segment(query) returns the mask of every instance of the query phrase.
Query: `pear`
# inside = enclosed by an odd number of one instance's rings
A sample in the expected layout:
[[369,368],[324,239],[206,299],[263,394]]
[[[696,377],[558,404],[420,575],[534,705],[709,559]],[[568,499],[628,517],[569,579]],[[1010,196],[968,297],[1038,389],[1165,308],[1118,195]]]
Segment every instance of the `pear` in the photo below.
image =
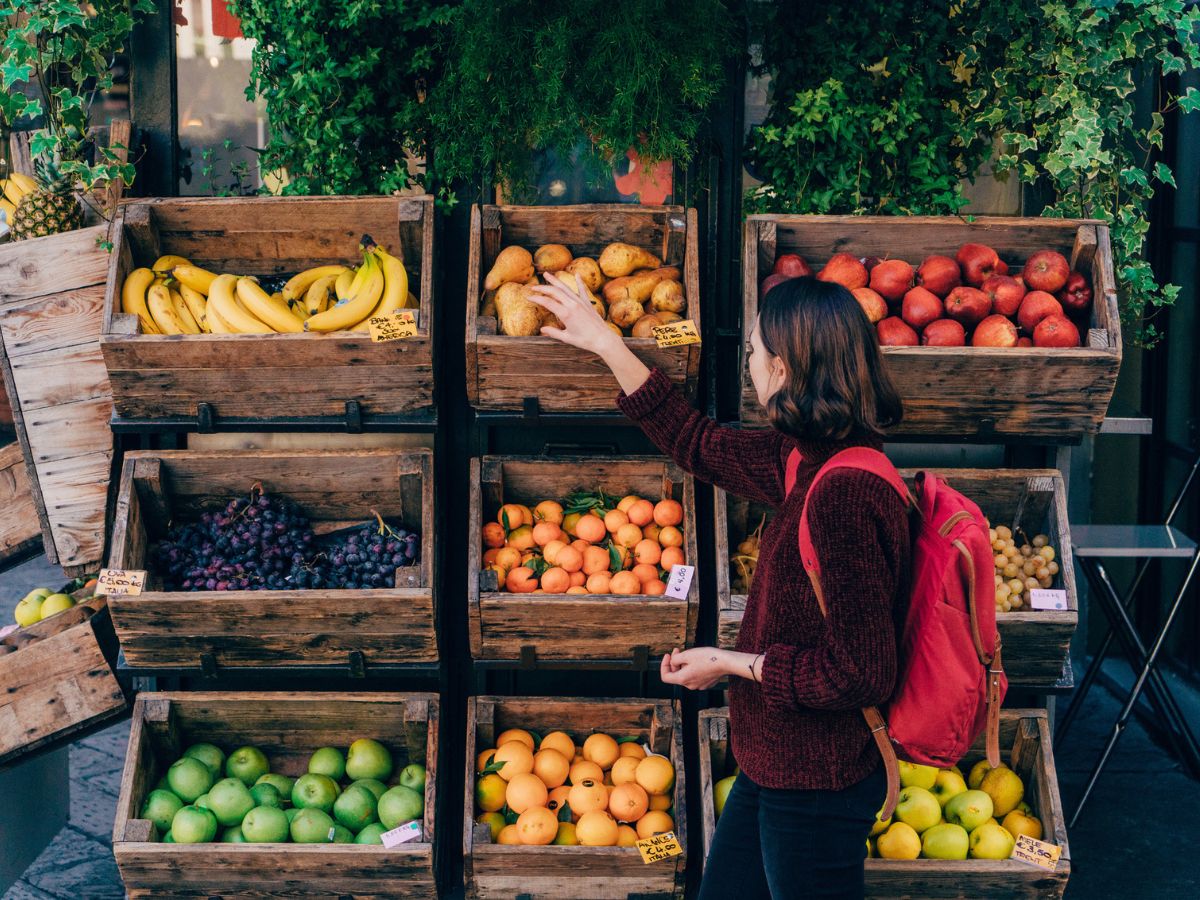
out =
[[485,279],[484,290],[497,290],[503,283],[514,282],[525,282],[534,276],[534,263],[533,258],[529,251],[519,246],[512,246],[504,248],[498,255],[492,267]]

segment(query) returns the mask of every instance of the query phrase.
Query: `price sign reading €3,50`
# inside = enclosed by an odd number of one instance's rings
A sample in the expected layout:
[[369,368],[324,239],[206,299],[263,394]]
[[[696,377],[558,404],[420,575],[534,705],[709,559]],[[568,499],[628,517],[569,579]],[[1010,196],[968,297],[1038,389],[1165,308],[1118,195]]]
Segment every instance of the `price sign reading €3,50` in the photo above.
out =
[[701,339],[696,326],[693,320],[683,320],[665,325],[654,326],[653,333],[658,347],[667,348],[681,346],[689,344],[700,343]]
[[132,570],[110,569],[101,569],[98,577],[95,592],[96,596],[136,596],[141,594],[145,586],[147,572],[143,570]]
[[1019,861],[1044,868],[1050,871],[1055,870],[1062,851],[1060,847],[1031,837],[1027,835],[1018,835],[1011,858]]
[[636,845],[641,854],[645,864],[661,861],[672,857],[681,855],[683,851],[681,846],[673,831],[656,834],[652,837],[636,841]]
[[392,314],[373,317],[367,321],[372,342],[383,342],[414,337],[418,335],[414,314],[410,311],[400,311]]

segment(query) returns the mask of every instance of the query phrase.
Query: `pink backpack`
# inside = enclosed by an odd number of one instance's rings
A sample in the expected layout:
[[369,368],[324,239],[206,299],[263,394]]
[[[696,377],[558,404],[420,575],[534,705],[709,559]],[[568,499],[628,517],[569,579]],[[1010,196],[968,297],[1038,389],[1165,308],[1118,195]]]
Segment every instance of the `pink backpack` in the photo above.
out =
[[[820,573],[807,522],[807,501],[820,479],[836,468],[860,469],[881,477],[898,492],[918,522],[914,533],[909,607],[899,640],[897,685],[884,713],[874,706],[862,710],[883,757],[888,778],[888,792],[882,818],[892,815],[899,791],[898,756],[914,763],[948,768],[963,758],[980,732],[985,732],[988,763],[999,765],[999,709],[1007,687],[995,617],[993,551],[989,539],[987,522],[977,505],[928,472],[917,475],[915,497],[885,454],[869,448],[855,447],[837,453],[820,468],[809,487],[798,533],[802,562],[812,582],[822,614],[827,615]],[[801,457],[795,449],[787,461],[785,489],[791,493]]]

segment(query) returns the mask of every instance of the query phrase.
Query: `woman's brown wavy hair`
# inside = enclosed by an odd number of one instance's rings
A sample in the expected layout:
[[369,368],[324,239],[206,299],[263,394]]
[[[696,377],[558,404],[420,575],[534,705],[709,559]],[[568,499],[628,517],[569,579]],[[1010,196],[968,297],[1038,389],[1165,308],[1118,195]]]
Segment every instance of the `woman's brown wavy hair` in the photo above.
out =
[[879,436],[902,419],[902,402],[884,367],[876,333],[854,296],[844,286],[803,276],[778,284],[760,301],[759,324],[761,341],[766,351],[780,358],[785,368],[784,383],[765,405],[773,427],[800,440],[841,440],[852,437]]

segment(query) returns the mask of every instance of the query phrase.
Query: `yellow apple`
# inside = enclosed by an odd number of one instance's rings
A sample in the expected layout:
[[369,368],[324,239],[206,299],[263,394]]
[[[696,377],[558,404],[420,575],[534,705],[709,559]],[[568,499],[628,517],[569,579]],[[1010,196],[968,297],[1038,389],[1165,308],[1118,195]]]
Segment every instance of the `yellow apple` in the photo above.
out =
[[959,825],[947,823],[935,826],[927,831],[922,837],[922,855],[931,859],[962,860],[967,858],[970,844],[968,832]]
[[1023,813],[1018,809],[1014,809],[1005,816],[1001,825],[1015,838],[1023,834],[1038,840],[1042,840],[1043,828],[1041,821],[1036,817]]
[[922,845],[920,837],[912,827],[902,822],[895,822],[882,834],[878,838],[876,842],[879,857],[885,859],[904,859],[911,860],[919,857]]
[[961,774],[949,769],[937,770],[935,783],[930,790],[943,808],[952,797],[966,792],[968,788]]
[[918,787],[928,790],[932,788],[936,780],[938,770],[934,767],[911,763],[901,760],[899,764],[899,776],[902,787]]
[[919,833],[936,825],[941,818],[941,808],[936,799],[928,790],[915,786],[903,788],[900,792],[894,817]]
[[1014,837],[1004,828],[988,821],[972,831],[969,836],[969,854],[972,858],[981,859],[1001,860],[1008,859],[1012,854],[1015,842]]
[[998,768],[988,772],[981,784],[980,789],[991,797],[994,809],[994,813],[998,818],[1005,816],[1014,809],[1023,799],[1024,787],[1023,782],[1017,774],[1008,768]]

